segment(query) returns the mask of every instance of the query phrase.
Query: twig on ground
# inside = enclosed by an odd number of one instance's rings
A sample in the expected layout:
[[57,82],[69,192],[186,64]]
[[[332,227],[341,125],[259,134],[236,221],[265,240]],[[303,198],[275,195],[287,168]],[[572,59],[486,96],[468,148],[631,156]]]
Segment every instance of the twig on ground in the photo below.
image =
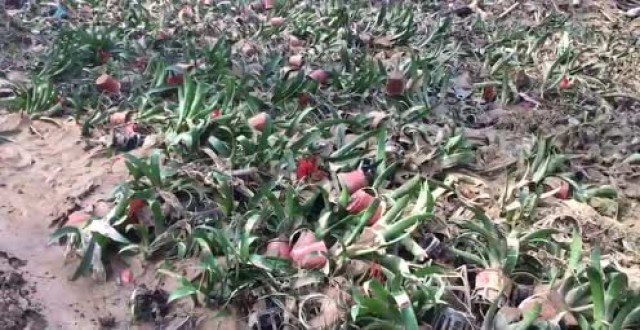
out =
[[518,2],[516,2],[508,8],[502,13],[498,16],[498,19],[501,19],[505,17],[516,8],[518,7],[520,3]]

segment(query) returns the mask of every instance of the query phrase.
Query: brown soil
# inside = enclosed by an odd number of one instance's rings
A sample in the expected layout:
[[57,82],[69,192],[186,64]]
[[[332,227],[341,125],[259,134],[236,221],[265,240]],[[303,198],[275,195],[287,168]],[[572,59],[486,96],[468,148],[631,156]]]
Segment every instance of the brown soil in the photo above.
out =
[[[79,210],[97,215],[108,211],[109,205],[106,201],[117,184],[127,178],[127,171],[121,156],[107,157],[102,147],[90,147],[81,139],[80,128],[74,121],[29,121],[16,114],[0,114],[0,329],[45,329],[72,329],[166,329],[237,329],[236,320],[232,313],[225,317],[215,317],[217,312],[208,310],[198,314],[187,302],[172,304],[169,314],[163,319],[132,325],[129,309],[130,298],[134,289],[145,286],[151,289],[161,288],[168,292],[174,289],[176,284],[156,277],[154,265],[142,265],[138,257],[125,261],[133,276],[132,283],[118,284],[116,267],[111,267],[107,282],[100,282],[87,275],[75,281],[69,280],[80,260],[65,257],[65,248],[46,239],[54,231],[53,220],[65,221],[69,213]],[[131,152],[139,156],[149,151],[141,148]]]
[[25,262],[0,251],[0,328],[7,330],[15,330],[27,328],[35,330],[46,328],[46,323],[39,311],[39,307],[31,302],[31,296],[36,290],[34,286],[29,287],[18,269],[24,266]]
[[[29,123],[14,115],[1,115],[0,120],[0,136],[10,140],[0,144],[0,251],[25,262],[18,274],[14,269],[12,274],[16,274],[36,290],[30,295],[31,301],[37,301],[42,308],[41,313],[47,321],[50,329],[88,329],[99,328],[99,318],[114,316],[117,323],[126,319],[126,304],[131,288],[119,287],[112,281],[102,284],[87,277],[73,282],[68,280],[75,267],[75,263],[65,264],[62,247],[48,245],[47,238],[52,231],[49,227],[51,219],[76,208],[89,207],[102,197],[108,196],[109,191],[123,176],[123,166],[112,167],[112,161],[106,158],[92,157],[92,153],[85,151],[79,141],[80,133],[76,124],[71,122],[46,123],[41,121]],[[69,197],[83,195],[91,186],[92,192],[77,199],[78,205],[71,203]],[[5,319],[5,314],[0,314],[0,325]],[[22,309],[26,313],[30,311]]]

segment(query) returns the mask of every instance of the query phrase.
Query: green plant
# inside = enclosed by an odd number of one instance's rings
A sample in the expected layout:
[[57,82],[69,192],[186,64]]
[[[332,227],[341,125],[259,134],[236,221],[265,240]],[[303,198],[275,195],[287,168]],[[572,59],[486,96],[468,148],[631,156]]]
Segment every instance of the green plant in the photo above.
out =
[[[508,294],[511,287],[511,281],[509,277],[519,268],[522,256],[529,251],[547,247],[554,250],[558,250],[558,244],[553,241],[550,236],[558,231],[554,229],[541,229],[526,231],[519,229],[512,229],[508,231],[498,226],[483,212],[479,209],[470,207],[475,216],[473,220],[462,222],[458,224],[462,230],[449,250],[455,255],[481,268],[476,277],[476,289],[481,297],[488,299],[492,301],[499,297],[498,293],[503,291]],[[535,276],[539,268],[520,269],[518,270],[530,273]]]
[[242,227],[242,231],[238,232],[231,231],[231,228],[216,228],[209,225],[201,225],[194,228],[190,246],[191,254],[199,256],[200,262],[198,273],[195,278],[188,278],[168,270],[161,270],[161,273],[177,278],[180,283],[180,287],[170,295],[169,301],[190,296],[197,302],[201,299],[208,305],[213,304],[227,304],[239,295],[269,281],[275,272],[287,273],[287,261],[267,258],[252,252],[252,245],[259,239],[253,233],[261,220],[259,213],[249,217]]
[[48,76],[54,79],[59,79],[64,75],[78,74],[84,66],[95,66],[105,64],[108,59],[112,57],[119,58],[127,58],[127,47],[123,30],[114,26],[103,26],[95,25],[93,26],[79,28],[73,27],[65,27],[58,33],[52,47],[48,51],[43,58],[43,63],[38,72],[38,76]]
[[35,78],[32,82],[30,86],[22,86],[18,87],[16,98],[12,101],[11,107],[18,111],[20,111],[25,113],[32,117],[49,116],[53,116],[63,109],[59,94],[51,81],[47,78]]
[[371,281],[367,283],[370,291],[370,298],[358,292],[354,292],[353,297],[355,301],[355,305],[351,308],[351,318],[354,323],[360,325],[365,325],[369,328],[390,329],[407,329],[418,330],[418,321],[411,301],[406,291],[396,285],[395,289],[386,288],[377,281]]
[[611,272],[592,266],[586,269],[587,276],[589,285],[592,310],[590,315],[579,314],[579,323],[582,330],[617,330],[637,328],[640,324],[640,296],[637,292],[629,291],[628,284],[628,276],[615,270]]

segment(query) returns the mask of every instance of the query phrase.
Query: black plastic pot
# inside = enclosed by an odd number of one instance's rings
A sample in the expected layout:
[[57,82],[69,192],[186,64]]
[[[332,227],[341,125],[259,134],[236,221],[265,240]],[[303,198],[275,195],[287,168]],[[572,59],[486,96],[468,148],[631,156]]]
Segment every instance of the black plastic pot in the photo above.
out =
[[119,132],[113,135],[112,145],[116,150],[124,152],[130,151],[139,147],[142,146],[145,140],[145,136],[137,133],[132,135],[120,134]]
[[513,287],[509,297],[512,306],[517,306],[525,299],[533,295],[536,285],[537,281],[534,277],[528,274],[524,273],[520,273],[513,277]]
[[146,286],[142,285],[135,289],[132,295],[132,308],[134,320],[146,322],[153,321],[159,321],[169,312],[168,297],[169,297],[168,293],[161,289],[150,290]]
[[284,320],[284,312],[282,308],[274,302],[271,298],[267,298],[265,302],[266,304],[266,308],[258,312],[257,319],[257,324],[252,325],[252,330],[278,330],[282,327]]
[[474,319],[472,316],[449,307],[446,307],[439,313],[435,320],[433,324],[433,330],[472,330],[473,328]]
[[419,241],[419,245],[423,248],[430,258],[435,259],[439,258],[444,253],[444,247],[440,239],[433,234],[428,232],[423,234]]
[[525,299],[533,295],[534,290],[535,286],[533,285],[515,283],[512,290],[511,294],[509,298],[513,306],[517,306]]

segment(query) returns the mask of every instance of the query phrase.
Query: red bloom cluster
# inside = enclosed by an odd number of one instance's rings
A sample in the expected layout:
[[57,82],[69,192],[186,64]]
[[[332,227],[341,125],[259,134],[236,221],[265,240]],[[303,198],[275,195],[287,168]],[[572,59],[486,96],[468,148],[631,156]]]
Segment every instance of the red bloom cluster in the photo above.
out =
[[110,58],[110,53],[107,51],[101,49],[99,50],[98,51],[98,55],[100,62],[100,63],[104,64],[107,63]]
[[494,88],[490,86],[488,86],[483,89],[483,93],[482,96],[484,101],[487,102],[492,102],[496,100],[497,94]]
[[166,80],[166,84],[171,85],[182,85],[184,81],[183,75],[181,74],[171,74],[167,76]]
[[142,209],[146,206],[146,202],[144,200],[140,199],[133,199],[129,201],[129,207],[127,217],[129,220],[137,222],[139,221],[138,217],[141,210]]
[[563,76],[559,83],[559,87],[561,90],[565,90],[570,88],[571,87],[571,83],[567,76]]
[[313,156],[306,158],[301,158],[298,162],[296,170],[296,176],[298,180],[309,179],[315,180],[319,180],[323,178],[325,174],[319,167],[317,161],[317,156]]

